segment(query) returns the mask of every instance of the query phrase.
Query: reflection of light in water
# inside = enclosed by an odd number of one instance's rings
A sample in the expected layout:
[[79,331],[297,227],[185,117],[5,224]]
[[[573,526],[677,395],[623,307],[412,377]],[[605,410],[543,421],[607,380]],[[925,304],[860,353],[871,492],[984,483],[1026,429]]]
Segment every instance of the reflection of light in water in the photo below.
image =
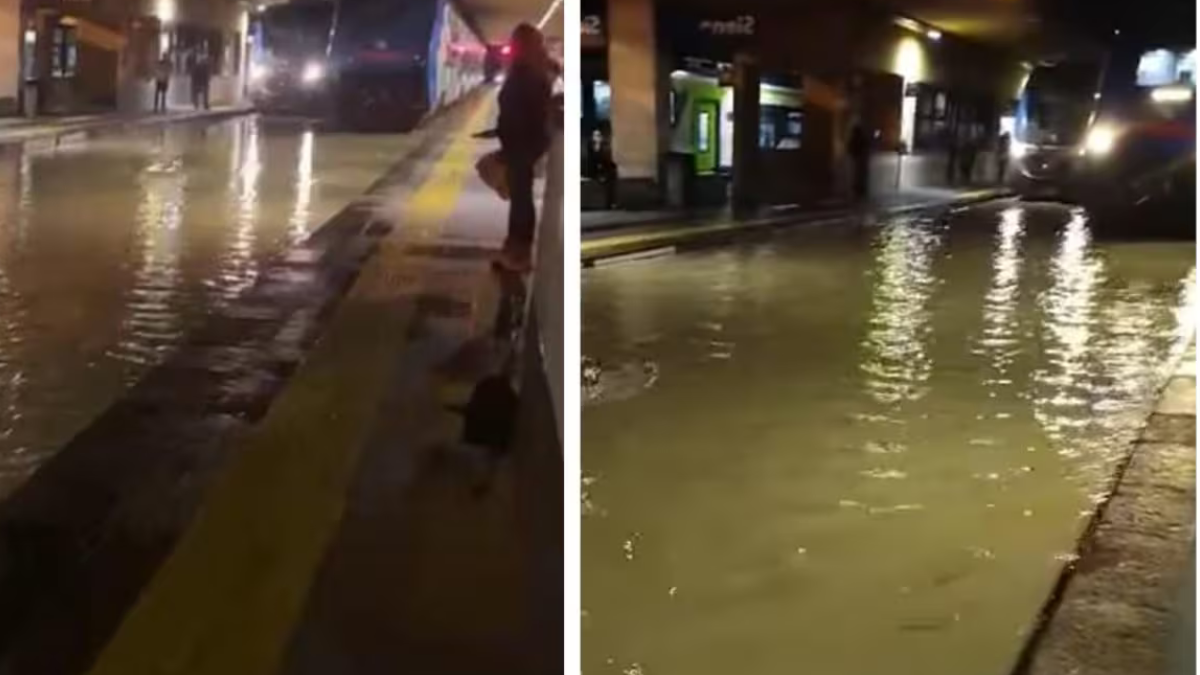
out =
[[142,196],[137,211],[137,234],[141,248],[141,260],[127,305],[128,316],[123,323],[115,357],[141,366],[152,365],[161,361],[168,350],[176,344],[182,332],[181,302],[179,296],[180,278],[179,259],[186,177],[181,170],[181,161],[176,160],[153,162],[138,175]]
[[13,149],[20,155],[17,161],[9,162],[7,157],[0,157],[0,162],[11,190],[6,196],[5,213],[10,215],[0,222],[0,488],[25,479],[40,460],[41,454],[29,451],[31,425],[26,423],[25,395],[28,379],[23,365],[26,330],[24,300],[12,281],[10,269],[14,262],[20,259],[25,250],[32,213],[32,191],[33,175],[32,156],[22,145]]
[[[1075,210],[1060,237],[1059,245],[1051,265],[1051,287],[1039,298],[1043,316],[1046,365],[1033,374],[1035,389],[1034,414],[1051,438],[1061,440],[1068,429],[1086,426],[1089,415],[1079,413],[1079,408],[1090,406],[1089,370],[1086,358],[1092,334],[1097,289],[1102,280],[1102,262],[1091,254],[1091,237],[1086,217],[1081,210]],[[1062,452],[1076,454],[1079,450],[1065,447]]]
[[308,233],[313,184],[314,138],[314,132],[310,129],[304,132],[301,141],[296,171],[296,191],[294,208],[290,223],[290,236],[292,243],[304,238]]
[[16,228],[16,247],[18,253],[26,245],[33,207],[34,178],[32,153],[25,146],[20,146],[19,152],[20,156],[18,181],[19,187],[15,222]]
[[250,119],[235,132],[233,148],[233,188],[235,202],[234,225],[234,235],[228,250],[224,255],[216,283],[218,293],[223,300],[232,300],[254,283],[258,272],[254,257],[255,233],[260,205],[259,184],[263,168],[260,153],[260,131],[257,119]]
[[708,359],[725,360],[733,358],[735,346],[726,333],[726,327],[730,322],[739,297],[737,289],[746,282],[741,276],[746,266],[735,252],[724,252],[716,256],[717,266],[713,273],[705,276],[709,282],[706,296],[714,300],[706,305],[709,312],[704,320],[698,324]]
[[[1096,404],[1105,412],[1122,413],[1126,415],[1111,414],[1104,417],[1109,426],[1116,426],[1129,416],[1141,416],[1145,411],[1135,405],[1137,401],[1153,400],[1159,380],[1146,377],[1146,373],[1157,373],[1164,364],[1164,353],[1176,358],[1186,349],[1194,331],[1195,289],[1194,268],[1181,283],[1181,288],[1168,293],[1157,289],[1149,282],[1136,282],[1118,291],[1113,302],[1104,308],[1100,325],[1105,329],[1108,355],[1104,360],[1106,386],[1102,392],[1109,394]],[[1173,317],[1177,328],[1168,334],[1157,328],[1170,324]],[[1172,366],[1176,360],[1170,357],[1165,363]]]
[[866,386],[877,401],[884,403],[917,400],[924,395],[924,383],[928,379],[932,365],[925,346],[931,326],[929,300],[937,282],[931,271],[933,255],[941,241],[937,235],[911,222],[897,222],[888,225],[881,235],[876,264],[874,295],[869,328],[863,346],[866,352],[861,366],[868,376]]
[[1022,240],[1024,236],[1024,210],[1014,207],[1002,212],[997,237],[997,246],[993,260],[993,275],[992,284],[984,300],[983,330],[976,353],[989,357],[998,377],[988,379],[985,384],[991,387],[1011,383],[1007,375],[1008,368],[1020,348],[1020,340],[1016,324],[1017,307],[1019,296],[1022,261]]
[[1198,302],[1196,282],[1196,271],[1194,267],[1181,285],[1179,303],[1174,313],[1177,327],[1175,334],[1177,350],[1185,350],[1193,337],[1197,328],[1197,316]]

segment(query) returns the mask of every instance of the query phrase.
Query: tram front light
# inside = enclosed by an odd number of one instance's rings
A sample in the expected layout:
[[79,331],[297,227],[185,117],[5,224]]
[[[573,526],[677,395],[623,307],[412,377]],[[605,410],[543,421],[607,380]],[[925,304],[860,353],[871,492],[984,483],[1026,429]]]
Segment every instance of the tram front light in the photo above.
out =
[[326,72],[324,64],[317,62],[308,62],[305,66],[302,72],[302,81],[307,85],[313,85],[319,83],[325,78]]
[[1109,155],[1116,143],[1118,132],[1114,127],[1104,124],[1099,124],[1090,129],[1085,140],[1083,150],[1087,156],[1100,158]]

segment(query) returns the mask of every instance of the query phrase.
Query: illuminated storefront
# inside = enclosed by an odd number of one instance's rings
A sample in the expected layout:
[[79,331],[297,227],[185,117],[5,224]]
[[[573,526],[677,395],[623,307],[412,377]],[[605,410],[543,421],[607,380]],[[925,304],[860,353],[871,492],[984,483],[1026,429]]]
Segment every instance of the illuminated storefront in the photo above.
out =
[[[720,205],[747,193],[746,175],[754,176],[747,189],[761,206],[825,201],[843,190],[845,142],[854,123],[862,123],[870,133],[876,156],[893,164],[887,180],[874,183],[896,189],[904,185],[945,184],[954,147],[994,143],[1000,118],[1016,98],[1018,61],[1009,54],[879,8],[815,2],[780,6],[748,1],[742,5],[666,0],[583,0],[581,16],[581,128],[587,148],[595,129],[611,130],[613,155],[625,194],[637,194],[636,202],[675,207]],[[900,155],[910,175],[899,181]]]

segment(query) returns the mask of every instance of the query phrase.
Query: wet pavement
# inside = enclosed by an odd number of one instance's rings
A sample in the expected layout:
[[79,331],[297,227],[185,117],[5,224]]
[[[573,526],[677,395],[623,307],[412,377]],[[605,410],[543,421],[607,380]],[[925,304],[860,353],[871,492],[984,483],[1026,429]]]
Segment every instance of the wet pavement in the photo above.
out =
[[[79,672],[55,665],[49,641],[86,628],[95,634],[93,643],[74,647],[92,675],[141,672],[228,675],[239,673],[422,672],[468,675],[481,672],[546,673],[561,672],[561,577],[541,575],[548,550],[561,562],[561,533],[536,522],[561,513],[561,461],[551,412],[541,409],[538,424],[520,442],[521,460],[497,461],[479,490],[480,450],[459,445],[461,393],[496,366],[489,357],[504,350],[490,341],[507,285],[499,283],[489,264],[505,232],[498,201],[474,176],[474,162],[493,145],[470,137],[493,121],[491,101],[475,99],[459,108],[443,136],[411,166],[350,208],[372,250],[354,263],[335,260],[318,268],[356,267],[356,272],[322,325],[320,340],[304,345],[305,358],[256,423],[227,434],[221,450],[229,459],[209,480],[193,521],[170,529],[174,546],[156,558],[139,552],[156,544],[141,519],[126,516],[155,504],[179,509],[178,486],[194,481],[191,475],[151,474],[159,488],[122,505],[118,526],[109,561],[131,557],[146,573],[118,603],[104,589],[90,591],[110,604],[100,628],[78,596],[43,600],[40,613],[25,619],[39,649],[17,644],[18,664],[52,664],[29,672]],[[122,569],[94,569],[87,559],[81,564],[95,580],[122,576]],[[47,626],[45,614],[73,610],[69,621]],[[43,484],[44,471],[29,484]]]
[[251,286],[269,261],[306,236],[371,184],[417,142],[417,136],[342,136],[317,132],[299,122],[249,116],[221,121],[199,121],[130,131],[82,134],[0,148],[0,498],[9,494],[71,438],[179,345],[184,336]]
[[1135,444],[1130,449],[1127,462],[1117,471],[1112,498],[1099,510],[1079,548],[1080,559],[1064,573],[1018,668],[1013,675],[1056,675],[1060,673],[1178,675],[1195,671],[1195,526],[1196,452],[1195,343],[1178,365]]
[[908,190],[877,196],[868,203],[854,205],[838,204],[778,208],[741,216],[725,211],[690,214],[678,214],[645,223],[620,223],[622,214],[613,214],[613,222],[598,224],[585,221],[581,244],[581,257],[585,268],[678,252],[747,241],[750,237],[766,237],[798,228],[845,227],[864,219],[886,218],[924,210],[965,206],[1006,196],[1007,190],[994,187],[980,188]]
[[1057,205],[999,201],[934,216],[901,216],[853,227],[813,230],[758,243],[590,270],[584,276],[583,548],[584,674],[695,675],[736,672],[757,675],[810,671],[834,675],[1008,673],[1115,468],[1136,438],[1169,371],[1194,331],[1194,245],[1189,242],[1120,242],[1093,238],[1084,212]]

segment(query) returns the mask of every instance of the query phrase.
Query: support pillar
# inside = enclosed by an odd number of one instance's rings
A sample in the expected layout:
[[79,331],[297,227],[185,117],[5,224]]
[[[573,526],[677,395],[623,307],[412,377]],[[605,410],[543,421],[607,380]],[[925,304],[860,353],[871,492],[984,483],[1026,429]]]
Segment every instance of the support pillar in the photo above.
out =
[[734,61],[734,141],[732,189],[731,202],[735,214],[745,214],[755,212],[760,201],[755,182],[759,151],[758,144],[760,113],[759,99],[760,81],[760,69],[756,60],[746,54],[738,54]]
[[21,22],[22,16],[21,2],[17,0],[0,0],[0,114],[7,115],[17,112],[21,83],[21,61],[24,27]]
[[660,144],[658,122],[659,101],[654,3],[650,0],[608,0],[608,68],[611,91],[610,111],[613,134],[612,145],[613,157],[621,176],[621,201],[626,203],[658,198]]

